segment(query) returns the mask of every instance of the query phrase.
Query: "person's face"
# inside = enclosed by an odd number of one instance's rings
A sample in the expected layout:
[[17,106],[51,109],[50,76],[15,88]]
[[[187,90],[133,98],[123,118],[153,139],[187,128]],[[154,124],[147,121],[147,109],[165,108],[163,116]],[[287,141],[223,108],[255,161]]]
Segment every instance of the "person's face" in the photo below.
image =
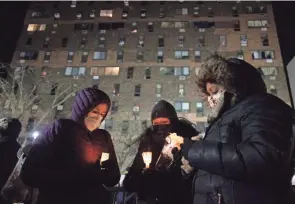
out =
[[154,134],[153,136],[154,140],[158,143],[162,143],[166,140],[164,140],[168,135],[170,131],[171,127],[171,121],[167,118],[157,118],[152,121],[153,126],[153,130]]
[[103,103],[98,105],[89,112],[86,117],[84,121],[86,128],[90,131],[92,131],[96,129],[100,126],[103,119],[107,113],[108,109],[108,105],[105,103]]
[[222,96],[225,91],[224,87],[218,84],[208,82],[206,85],[206,89],[208,96],[207,98],[210,108],[214,108],[219,102]]

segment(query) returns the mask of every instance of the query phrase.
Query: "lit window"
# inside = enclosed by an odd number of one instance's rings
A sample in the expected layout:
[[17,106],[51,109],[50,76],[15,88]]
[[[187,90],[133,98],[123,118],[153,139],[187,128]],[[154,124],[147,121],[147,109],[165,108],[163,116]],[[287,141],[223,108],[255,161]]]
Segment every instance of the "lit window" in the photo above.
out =
[[54,13],[54,19],[56,20],[60,19],[61,16],[59,12],[55,12],[57,13]]
[[273,59],[275,58],[274,53],[275,52],[270,50],[267,50],[263,51],[252,51],[252,59],[256,60],[267,59]]
[[240,38],[241,45],[242,47],[246,47],[247,45],[247,35],[241,35]]
[[95,51],[93,55],[93,60],[105,60],[106,58],[106,52],[104,51]]
[[83,13],[79,12],[76,14],[76,17],[79,21],[82,17],[82,14]]
[[139,84],[137,85],[135,85],[134,90],[134,96],[140,96],[141,94],[141,85]]
[[178,90],[179,96],[183,97],[184,95],[184,84],[179,84]]
[[27,31],[30,32],[41,31],[45,31],[46,27],[46,24],[29,24],[27,28]]
[[200,69],[200,67],[196,67],[195,70],[196,77],[197,76],[198,76]]
[[226,36],[224,35],[220,35],[219,37],[220,43],[221,48],[222,47],[226,47]]
[[160,67],[160,75],[168,76],[171,75],[175,75],[174,67]]
[[65,76],[78,76],[85,75],[86,71],[86,68],[84,67],[66,67],[65,72]]
[[162,84],[156,84],[156,95],[157,97],[161,97],[162,91]]
[[197,102],[196,105],[196,110],[197,116],[203,116],[204,112],[204,110],[203,103],[201,102]]
[[176,111],[181,112],[188,112],[190,108],[190,103],[188,102],[175,102],[174,106]]
[[174,75],[177,76],[189,76],[190,72],[189,67],[174,67]]
[[174,51],[174,58],[177,59],[189,59],[189,51]]
[[197,62],[201,62],[201,51],[200,50],[196,50],[195,53],[195,61]]
[[256,28],[269,27],[268,21],[266,20],[249,20],[248,22],[247,20],[248,27],[251,28]]
[[35,51],[29,51],[25,52],[20,52],[20,59],[23,60],[36,60],[38,58],[39,52]]
[[278,71],[276,67],[261,67],[262,72],[264,76],[274,76],[278,75]]
[[109,75],[114,76],[120,75],[119,74],[119,67],[105,67],[105,75],[111,76]]
[[157,54],[157,62],[162,63],[163,61],[163,57],[164,59],[163,55],[163,51],[158,51]]
[[100,17],[112,17],[113,11],[111,10],[101,10],[100,13]]
[[174,25],[175,28],[180,28],[178,29],[182,28],[185,28],[185,22],[175,22]]

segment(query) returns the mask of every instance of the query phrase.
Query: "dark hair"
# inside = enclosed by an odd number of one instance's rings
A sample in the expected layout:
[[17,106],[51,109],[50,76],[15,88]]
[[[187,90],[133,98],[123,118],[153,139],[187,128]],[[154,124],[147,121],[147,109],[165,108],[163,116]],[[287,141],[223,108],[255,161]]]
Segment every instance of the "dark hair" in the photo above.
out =
[[218,54],[214,54],[207,58],[202,65],[197,78],[196,83],[201,92],[208,95],[206,88],[206,83],[214,83],[219,84],[225,87],[226,91],[230,93],[234,94],[242,98],[251,95],[266,92],[266,88],[265,84],[261,75],[257,69],[250,64],[242,60],[234,58],[226,59]]

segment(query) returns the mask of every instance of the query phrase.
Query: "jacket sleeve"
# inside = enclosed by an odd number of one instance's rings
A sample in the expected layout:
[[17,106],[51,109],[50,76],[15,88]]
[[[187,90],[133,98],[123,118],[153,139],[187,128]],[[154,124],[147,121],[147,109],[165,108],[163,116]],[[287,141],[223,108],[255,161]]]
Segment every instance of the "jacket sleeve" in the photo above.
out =
[[210,173],[219,175],[226,178],[237,180],[268,180],[282,173],[282,165],[285,165],[288,161],[291,147],[292,131],[291,119],[282,111],[275,107],[266,105],[268,103],[258,103],[254,104],[243,104],[239,113],[242,142],[237,145],[205,140],[194,142],[188,153],[188,159],[190,163],[194,168],[201,169]]
[[110,156],[110,162],[112,162],[111,167],[110,169],[107,169],[106,175],[104,179],[103,177],[103,184],[104,184],[109,187],[115,186],[115,185],[119,183],[120,179],[120,171],[114,147],[111,137],[111,135],[106,131],[108,139],[108,148]]

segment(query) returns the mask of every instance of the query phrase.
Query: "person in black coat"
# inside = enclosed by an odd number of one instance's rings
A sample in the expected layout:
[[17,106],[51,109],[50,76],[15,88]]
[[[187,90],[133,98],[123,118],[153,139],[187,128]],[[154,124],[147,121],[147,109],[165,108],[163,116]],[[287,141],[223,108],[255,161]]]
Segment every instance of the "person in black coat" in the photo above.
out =
[[292,128],[294,121],[294,111],[285,103],[277,97],[267,93],[266,86],[261,75],[253,66],[242,60],[233,58],[227,59],[217,55],[212,55],[203,65],[198,75],[197,84],[201,91],[206,94],[212,111],[209,118],[210,125],[207,129],[204,140],[194,142],[185,138],[182,147],[182,153],[192,167],[199,169],[194,181],[194,204],[201,204],[290,204],[295,202],[289,201],[291,190],[291,178],[294,173],[294,164],[292,160],[292,153],[294,149],[294,138]]
[[[110,100],[107,94],[100,90],[93,88],[87,88],[80,91],[76,96],[72,109],[72,119],[61,119],[57,120],[46,128],[41,135],[36,138],[23,166],[21,173],[21,178],[26,185],[40,189],[37,204],[60,204],[64,203],[79,204],[106,204],[110,202],[110,196],[104,186],[110,187],[116,185],[119,181],[120,177],[120,173],[112,141],[111,137],[108,131],[98,128],[105,118],[110,107]],[[102,163],[102,153],[108,153],[110,158]]]
[[[181,120],[177,117],[177,113],[172,105],[166,101],[160,100],[154,107],[152,111],[152,127],[147,128],[141,136],[138,151],[133,163],[127,174],[123,183],[124,187],[129,191],[138,193],[140,200],[146,201],[148,203],[171,204],[178,204],[182,203],[187,204],[192,203],[192,194],[191,190],[192,182],[192,178],[190,174],[186,175],[182,175],[180,158],[178,157],[178,153],[176,150],[173,163],[167,163],[163,160],[159,159],[160,156],[164,156],[161,153],[165,143],[165,138],[170,133],[176,133],[184,137],[190,138],[198,134],[196,130],[191,123],[183,119]],[[145,165],[142,157],[142,153],[147,151],[152,152],[152,160],[149,169],[144,169]]]
[[[22,126],[19,120],[15,118],[4,118],[0,119],[0,165],[1,163],[0,172],[0,190],[2,189],[13,170],[18,160],[17,155],[17,153],[20,148],[20,146],[17,140],[22,128]],[[1,200],[1,195],[0,197],[0,202]]]

